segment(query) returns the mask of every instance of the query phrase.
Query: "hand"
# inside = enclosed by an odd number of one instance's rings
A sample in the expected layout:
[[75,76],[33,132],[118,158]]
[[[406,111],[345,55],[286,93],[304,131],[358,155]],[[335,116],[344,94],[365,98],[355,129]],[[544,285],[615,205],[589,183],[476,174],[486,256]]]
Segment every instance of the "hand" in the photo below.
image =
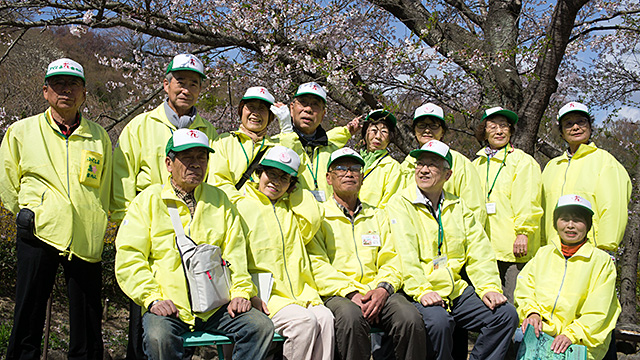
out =
[[532,313],[523,321],[522,325],[522,329],[523,333],[526,331],[527,325],[531,324],[533,326],[536,337],[539,337],[539,335],[542,330],[542,321],[540,315],[536,313]]
[[170,300],[162,300],[157,302],[148,310],[152,313],[159,316],[176,316],[177,318],[179,312],[174,303]]
[[557,354],[564,353],[567,349],[572,343],[572,342],[567,336],[560,334],[561,335],[557,335],[551,345],[551,350],[555,353]]
[[445,305],[444,301],[440,295],[437,292],[433,291],[435,292],[431,292],[427,293],[421,297],[420,302],[423,306],[427,307],[428,306],[440,306],[445,307]]
[[362,308],[364,305],[362,301],[363,296],[358,292],[356,291],[353,292],[347,295],[347,299],[348,298],[357,305]]
[[267,315],[270,315],[267,305],[262,299],[257,296],[253,296],[250,300],[253,307]]
[[249,300],[240,297],[236,297],[231,300],[227,307],[227,311],[233,319],[237,315],[249,311],[251,308],[252,304]]
[[513,254],[517,257],[522,257],[527,255],[528,247],[528,236],[523,234],[521,234],[516,236],[516,239],[513,245]]
[[372,321],[377,318],[379,313],[386,302],[387,298],[389,297],[389,293],[383,288],[377,288],[366,293],[362,299],[363,307],[362,306],[363,315],[368,321]]
[[360,122],[360,121],[363,117],[362,115],[353,119],[346,125],[347,129],[351,134],[352,136],[356,134],[360,129],[362,126]]
[[491,292],[487,292],[483,297],[482,300],[486,306],[493,310],[499,306],[507,302],[507,298],[504,295],[497,292],[489,291]]

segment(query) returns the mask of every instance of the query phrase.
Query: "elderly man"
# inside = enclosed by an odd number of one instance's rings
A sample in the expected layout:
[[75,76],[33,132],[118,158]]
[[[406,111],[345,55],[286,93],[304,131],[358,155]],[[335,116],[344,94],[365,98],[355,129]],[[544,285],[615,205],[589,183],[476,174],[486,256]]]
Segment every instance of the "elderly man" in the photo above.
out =
[[[390,219],[391,232],[403,265],[405,293],[413,298],[415,306],[422,315],[427,333],[428,353],[436,359],[451,359],[453,329],[456,324],[465,329],[478,331],[480,334],[470,355],[470,359],[503,359],[506,353],[518,319],[515,309],[501,292],[501,285],[496,260],[490,243],[480,223],[476,221],[473,213],[461,199],[443,191],[444,184],[452,175],[451,166],[452,158],[448,146],[438,140],[432,140],[410,154],[416,158],[415,178],[417,187],[408,187],[391,199],[386,209]],[[460,273],[464,266],[472,285],[461,279]]]
[[[121,222],[130,203],[138,193],[153,184],[161,184],[168,176],[163,155],[164,147],[174,131],[181,128],[197,129],[205,133],[212,142],[218,135],[213,125],[199,116],[195,105],[201,90],[204,77],[204,66],[198,58],[191,54],[178,54],[168,65],[163,83],[167,98],[162,104],[153,110],[136,116],[124,127],[114,150],[113,181],[113,188],[111,204],[111,219],[117,223]],[[141,339],[140,308],[131,301],[130,312],[129,339],[127,353],[127,359],[142,359]]]
[[[233,357],[237,359],[261,359],[265,356],[273,335],[273,324],[265,315],[252,308],[249,299],[253,289],[251,278],[247,271],[246,244],[237,212],[223,191],[202,182],[206,174],[209,152],[213,151],[205,134],[197,130],[180,129],[175,131],[167,143],[165,165],[170,175],[164,185],[158,184],[152,185],[143,191],[133,200],[121,225],[116,240],[116,252],[115,269],[116,277],[124,293],[144,309],[143,322],[143,349],[148,359],[182,359],[184,352],[181,334],[190,330],[205,330],[222,331],[235,340]],[[174,226],[182,226],[187,236],[197,244],[209,244],[217,246],[221,249],[223,259],[230,264],[230,302],[212,310],[203,312],[194,311],[181,254],[176,245],[176,237],[179,233]],[[173,226],[168,206],[175,206],[179,214],[179,224]]]
[[339,359],[371,359],[369,332],[371,325],[383,328],[393,341],[396,359],[423,359],[426,351],[424,327],[419,313],[403,295],[397,293],[402,283],[400,260],[395,251],[385,213],[360,201],[358,197],[363,178],[362,169],[365,163],[361,156],[348,147],[333,151],[330,157],[326,179],[333,192],[333,199],[324,203],[325,217],[321,229],[307,246],[311,258],[314,275],[320,293],[325,299],[325,305],[334,313],[336,332],[336,354]]
[[43,94],[50,106],[44,113],[16,122],[7,130],[0,148],[0,196],[5,207],[17,215],[17,267],[16,298],[13,329],[8,344],[7,359],[36,359],[40,357],[40,348],[47,300],[52,290],[58,266],[63,266],[68,289],[70,336],[68,358],[102,359],[103,347],[101,329],[101,256],[107,220],[111,179],[111,144],[108,134],[102,127],[82,117],[79,110],[86,98],[85,78],[82,66],[73,60],[63,58],[50,63],[46,72]]

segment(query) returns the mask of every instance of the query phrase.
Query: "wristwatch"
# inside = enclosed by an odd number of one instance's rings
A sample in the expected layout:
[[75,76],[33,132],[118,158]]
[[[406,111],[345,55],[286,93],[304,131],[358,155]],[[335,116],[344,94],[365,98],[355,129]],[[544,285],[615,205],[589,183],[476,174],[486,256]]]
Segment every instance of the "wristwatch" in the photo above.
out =
[[148,307],[148,311],[150,312],[152,307],[157,303],[161,301],[162,300],[155,300],[151,302]]
[[377,287],[385,289],[388,293],[390,295],[392,295],[395,291],[394,286],[387,282],[380,282]]

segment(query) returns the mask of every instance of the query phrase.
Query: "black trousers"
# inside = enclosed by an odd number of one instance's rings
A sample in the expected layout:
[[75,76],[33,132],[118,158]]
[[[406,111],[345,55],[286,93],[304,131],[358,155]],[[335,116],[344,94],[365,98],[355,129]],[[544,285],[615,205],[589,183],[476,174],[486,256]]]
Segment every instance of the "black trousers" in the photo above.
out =
[[30,234],[17,235],[17,262],[16,303],[14,313],[14,321],[7,352],[7,359],[40,359],[41,343],[46,313],[46,304],[52,290],[59,264],[63,267],[69,301],[69,319],[70,335],[68,359],[103,359],[103,346],[101,330],[101,290],[102,270],[101,263],[90,263],[75,257],[70,260],[60,255],[60,251]]

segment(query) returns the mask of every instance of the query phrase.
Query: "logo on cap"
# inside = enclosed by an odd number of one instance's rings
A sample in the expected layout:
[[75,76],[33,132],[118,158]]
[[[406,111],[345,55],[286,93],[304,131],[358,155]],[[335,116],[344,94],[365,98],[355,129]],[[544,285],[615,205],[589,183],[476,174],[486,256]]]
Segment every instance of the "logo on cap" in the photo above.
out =
[[286,152],[282,152],[280,155],[280,160],[284,163],[289,163],[291,162],[291,158]]
[[193,138],[198,138],[199,135],[193,130],[190,130],[189,132],[189,136]]

